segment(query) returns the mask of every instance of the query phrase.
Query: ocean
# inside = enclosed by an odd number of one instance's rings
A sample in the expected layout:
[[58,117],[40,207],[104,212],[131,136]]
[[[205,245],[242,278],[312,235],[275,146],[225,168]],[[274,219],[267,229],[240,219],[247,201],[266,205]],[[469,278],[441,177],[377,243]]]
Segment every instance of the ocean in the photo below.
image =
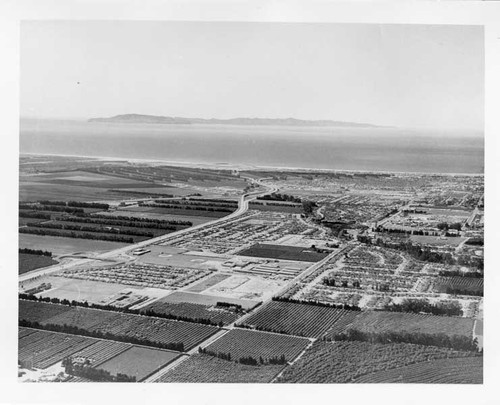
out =
[[479,174],[484,173],[484,139],[481,134],[461,134],[387,128],[350,128],[196,125],[114,124],[77,121],[33,120],[22,119],[20,125],[20,153],[73,155],[135,159],[165,160],[171,162],[191,162],[197,164],[222,164],[243,166],[302,168],[340,170]]

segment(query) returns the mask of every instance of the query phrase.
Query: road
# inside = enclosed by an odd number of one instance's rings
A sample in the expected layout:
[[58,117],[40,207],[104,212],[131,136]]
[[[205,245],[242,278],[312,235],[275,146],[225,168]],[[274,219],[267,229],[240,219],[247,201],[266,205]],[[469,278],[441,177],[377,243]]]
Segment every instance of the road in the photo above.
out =
[[241,195],[238,202],[238,209],[232,213],[224,217],[188,228],[142,241],[132,245],[128,245],[124,247],[103,253],[92,258],[88,258],[76,260],[66,263],[59,264],[49,267],[23,274],[19,276],[19,282],[25,282],[35,277],[50,274],[73,267],[82,265],[97,260],[103,260],[108,261],[118,257],[130,251],[156,244],[184,235],[197,230],[210,227],[235,220],[249,210],[249,202],[261,196],[271,193],[277,192],[278,189],[274,186],[270,186],[261,182],[266,179],[256,179],[244,177],[253,183],[265,188],[265,190],[248,193]]

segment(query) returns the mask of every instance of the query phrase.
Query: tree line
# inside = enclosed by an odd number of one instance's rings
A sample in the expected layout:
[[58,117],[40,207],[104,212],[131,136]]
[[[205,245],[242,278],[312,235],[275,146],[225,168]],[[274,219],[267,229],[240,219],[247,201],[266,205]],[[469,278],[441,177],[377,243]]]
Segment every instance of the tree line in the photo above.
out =
[[317,301],[313,301],[301,300],[289,298],[274,296],[271,301],[284,302],[307,305],[313,306],[333,308],[337,309],[341,309],[357,311],[361,311],[361,308],[355,305],[341,304],[325,303]]
[[19,248],[19,253],[23,254],[27,254],[38,255],[43,256],[52,257],[52,252],[48,251],[31,249],[29,248]]
[[[284,354],[280,356],[275,356],[265,359],[261,355],[258,359],[251,356],[244,356],[235,361],[241,364],[254,366],[265,365],[283,365],[287,364],[287,360]],[[232,361],[231,353],[216,352],[199,347],[198,352],[201,354],[205,354],[222,359],[228,361]]]
[[109,311],[137,315],[141,315],[165,319],[208,325],[212,326],[223,327],[223,322],[221,321],[217,323],[208,318],[196,318],[185,316],[174,315],[170,313],[157,312],[151,309],[132,309],[124,307],[120,308],[107,304],[88,303],[86,300],[82,302],[74,300],[70,301],[66,299],[61,300],[56,297],[51,298],[49,297],[37,297],[36,295],[24,293],[19,293],[19,299],[65,305],[68,306],[79,307]]
[[73,231],[68,232],[64,232],[59,230],[46,229],[40,228],[20,228],[18,233],[32,234],[44,236],[54,236],[75,238],[84,239],[97,240],[118,242],[125,243],[133,243],[134,239],[130,237],[127,237],[115,235],[101,234],[97,235],[88,233],[77,233]]
[[432,334],[417,332],[396,331],[376,332],[364,332],[357,329],[349,329],[346,331],[334,334],[333,338],[326,338],[323,340],[332,341],[360,341],[372,343],[386,344],[397,343],[407,343],[450,348],[456,350],[471,351],[478,352],[479,350],[477,343],[477,339],[473,340],[469,337],[461,335],[454,335],[450,336],[444,333],[438,333]]
[[455,316],[460,317],[464,314],[460,304],[456,301],[446,302],[438,302],[434,304],[430,303],[427,299],[405,299],[399,304],[389,304],[384,307],[384,311],[395,312],[418,313],[416,314],[423,313],[435,315]]
[[30,227],[48,229],[54,229],[74,231],[85,232],[90,232],[110,234],[116,234],[136,236],[147,237],[153,237],[155,233],[133,229],[120,229],[112,228],[106,229],[106,227],[99,226],[87,226],[74,224],[70,224],[56,223],[52,222],[50,223],[27,223],[27,226]]

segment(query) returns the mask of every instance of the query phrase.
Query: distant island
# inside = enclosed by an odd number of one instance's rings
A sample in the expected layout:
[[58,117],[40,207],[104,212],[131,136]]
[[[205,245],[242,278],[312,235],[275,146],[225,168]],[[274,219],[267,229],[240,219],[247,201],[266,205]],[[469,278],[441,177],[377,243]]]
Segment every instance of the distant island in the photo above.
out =
[[357,123],[340,121],[324,120],[303,120],[292,118],[255,118],[211,119],[159,116],[136,114],[124,114],[106,118],[91,118],[88,122],[119,123],[124,123],[159,124],[165,124],[169,125],[178,124],[214,124],[237,125],[248,125],[265,126],[269,125],[280,126],[303,126],[326,127],[346,127],[369,128],[380,128],[380,126],[364,123]]

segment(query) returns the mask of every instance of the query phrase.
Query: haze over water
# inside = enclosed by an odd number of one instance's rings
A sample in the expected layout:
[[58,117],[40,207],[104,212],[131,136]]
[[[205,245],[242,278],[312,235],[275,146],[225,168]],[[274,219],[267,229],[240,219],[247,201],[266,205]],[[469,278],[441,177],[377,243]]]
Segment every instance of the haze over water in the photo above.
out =
[[146,159],[209,164],[226,163],[230,165],[246,165],[320,169],[442,173],[462,173],[475,174],[484,172],[484,138],[477,134],[447,134],[386,128],[341,128],[249,126],[195,125],[159,125],[92,123],[81,121],[39,121],[22,119],[20,129],[20,153],[76,155],[136,159]]

